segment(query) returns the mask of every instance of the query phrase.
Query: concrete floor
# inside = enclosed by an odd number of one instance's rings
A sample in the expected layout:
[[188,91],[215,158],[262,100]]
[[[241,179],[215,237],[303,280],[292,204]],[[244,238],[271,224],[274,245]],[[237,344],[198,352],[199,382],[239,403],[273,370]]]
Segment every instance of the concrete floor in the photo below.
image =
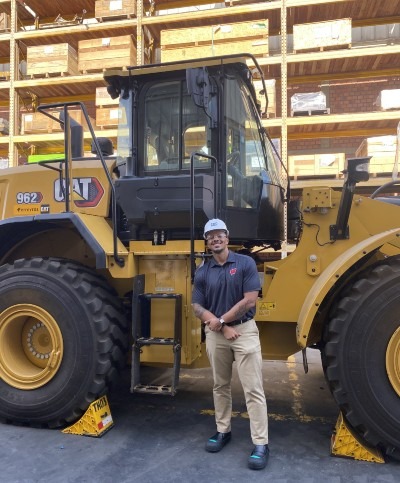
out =
[[[287,362],[264,362],[264,377],[269,413],[271,455],[268,467],[260,472],[247,469],[247,458],[252,448],[243,395],[236,376],[233,383],[235,416],[232,425],[232,441],[218,454],[205,453],[204,443],[215,431],[212,400],[212,382],[210,369],[182,370],[179,393],[174,397],[137,394],[133,395],[129,392],[130,371],[123,374],[118,390],[109,395],[109,402],[115,426],[101,438],[94,438],[65,434],[58,430],[48,430],[0,425],[0,482],[49,482],[53,483],[76,482],[123,483],[127,482],[162,483],[246,482],[301,483],[394,483],[400,481],[400,463],[392,461],[382,464],[364,462],[330,456],[330,439],[338,413],[324,379],[318,352],[312,350],[308,352],[310,372],[305,376],[299,353]],[[160,384],[168,381],[170,371],[148,368],[143,371],[143,377],[157,377]]]

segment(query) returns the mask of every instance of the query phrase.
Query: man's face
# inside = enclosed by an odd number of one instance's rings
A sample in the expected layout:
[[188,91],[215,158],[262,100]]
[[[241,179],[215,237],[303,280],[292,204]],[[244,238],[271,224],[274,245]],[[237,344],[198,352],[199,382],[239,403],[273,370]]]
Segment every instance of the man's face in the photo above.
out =
[[207,246],[213,253],[218,254],[223,252],[227,248],[229,240],[225,231],[221,230],[213,230],[208,232],[206,238],[207,242]]

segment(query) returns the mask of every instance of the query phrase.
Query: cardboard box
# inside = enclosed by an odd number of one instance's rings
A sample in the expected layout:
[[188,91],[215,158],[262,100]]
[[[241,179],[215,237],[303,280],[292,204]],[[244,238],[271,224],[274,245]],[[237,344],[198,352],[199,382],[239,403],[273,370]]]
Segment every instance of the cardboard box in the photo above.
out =
[[161,30],[161,62],[166,62],[229,54],[235,54],[247,52],[251,52],[255,57],[264,57],[268,56],[268,20],[257,20],[259,21],[242,22],[220,25],[177,29]]
[[400,109],[400,89],[389,89],[387,90],[382,90],[379,95],[375,103],[378,108],[382,110],[396,109]]
[[99,107],[110,106],[110,105],[115,106],[119,104],[119,98],[113,99],[109,94],[107,90],[107,87],[97,87],[96,90],[95,105]]
[[345,158],[345,153],[329,153],[327,154],[315,154],[293,155],[288,157],[288,166],[289,176],[296,178],[299,177],[304,177],[333,176],[337,178],[340,177],[344,168]]
[[100,21],[105,20],[115,20],[121,18],[129,18],[136,17],[137,12],[136,8],[137,0],[95,0],[95,15],[96,19]]
[[110,68],[121,68],[136,65],[136,47],[130,34],[123,36],[85,40],[79,41],[78,54],[79,61],[78,64],[78,70],[81,72],[94,71],[101,71]]
[[117,107],[112,108],[96,108],[96,123],[97,127],[105,128],[108,127],[114,127],[121,123],[126,123],[125,111]]
[[370,160],[370,167],[369,172],[372,174],[392,173],[394,167],[397,144],[397,139],[395,135],[390,136],[382,136],[367,138],[361,143],[355,154],[356,157],[363,157],[372,156]]
[[350,47],[352,40],[351,33],[352,23],[350,18],[346,18],[335,20],[315,23],[299,24],[293,26],[293,39],[294,51],[307,50],[313,50],[318,49],[322,50],[326,48],[336,48],[345,46]]
[[[266,115],[268,117],[276,117],[276,79],[264,79],[268,99],[268,103]],[[262,113],[265,113],[266,107],[266,100],[265,95],[260,93],[263,91],[263,85],[261,80],[256,80],[253,82],[256,92],[258,101],[260,102],[261,106]]]
[[69,44],[65,43],[53,44],[38,46],[27,46],[27,75],[34,76],[36,75],[45,76],[52,74],[60,74],[77,75],[78,71],[77,52]]

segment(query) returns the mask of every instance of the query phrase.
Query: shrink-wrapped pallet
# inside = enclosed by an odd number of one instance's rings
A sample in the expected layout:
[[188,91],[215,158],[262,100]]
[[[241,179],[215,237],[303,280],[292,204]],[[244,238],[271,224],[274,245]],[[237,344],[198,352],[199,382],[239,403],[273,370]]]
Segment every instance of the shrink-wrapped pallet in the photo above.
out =
[[327,109],[326,97],[323,92],[315,92],[311,93],[297,93],[291,96],[291,109],[292,115],[296,115],[296,113],[307,113],[312,114],[316,111],[323,111]]
[[396,109],[400,109],[400,89],[388,89],[386,90],[382,90],[379,95],[375,103],[379,109],[383,110]]

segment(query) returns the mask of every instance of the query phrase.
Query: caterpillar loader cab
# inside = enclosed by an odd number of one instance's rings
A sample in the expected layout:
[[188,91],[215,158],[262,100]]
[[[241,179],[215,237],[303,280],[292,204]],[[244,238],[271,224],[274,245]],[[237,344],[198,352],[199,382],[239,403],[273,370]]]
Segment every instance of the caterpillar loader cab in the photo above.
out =
[[[159,239],[162,231],[164,240],[190,238],[191,215],[193,217],[194,238],[201,238],[204,225],[208,219],[218,215],[226,220],[230,227],[231,238],[251,247],[263,243],[279,244],[283,234],[283,206],[284,192],[279,179],[280,166],[274,157],[271,145],[261,124],[254,100],[254,92],[245,59],[229,58],[209,59],[206,65],[201,61],[164,66],[162,72],[151,67],[141,67],[131,70],[124,75],[108,73],[105,78],[110,84],[109,91],[115,95],[120,95],[124,118],[132,120],[128,130],[121,124],[118,146],[118,165],[121,175],[115,185],[117,202],[126,217],[129,239],[152,239],[156,230]],[[191,196],[194,208],[191,214]],[[264,224],[267,217],[272,223]]]
[[[93,401],[108,391],[127,358],[131,357],[131,392],[176,394],[180,367],[192,368],[207,365],[202,329],[191,310],[192,279],[197,265],[208,261],[202,227],[209,218],[222,218],[230,229],[230,249],[245,252],[256,260],[262,285],[255,314],[264,358],[283,359],[309,346],[321,350],[323,370],[339,408],[352,431],[390,456],[400,457],[400,207],[388,199],[375,199],[357,194],[357,184],[368,180],[368,159],[348,159],[342,190],[334,190],[324,185],[305,188],[300,198],[289,203],[289,188],[281,181],[285,178],[280,161],[261,123],[252,77],[258,63],[247,54],[139,67],[104,73],[110,95],[119,101],[118,137],[115,154],[109,140],[96,137],[83,103],[65,103],[40,106],[41,111],[59,120],[65,129],[64,158],[1,170],[0,183],[0,419],[11,422],[58,427],[77,421]],[[170,384],[159,386],[142,379],[142,364],[172,368]],[[71,119],[69,111],[81,106],[89,129],[87,133]],[[286,234],[297,246],[287,257],[282,256],[279,250]],[[92,140],[93,156],[84,156],[83,146],[89,136]],[[249,60],[256,66],[254,71],[246,65]]]

